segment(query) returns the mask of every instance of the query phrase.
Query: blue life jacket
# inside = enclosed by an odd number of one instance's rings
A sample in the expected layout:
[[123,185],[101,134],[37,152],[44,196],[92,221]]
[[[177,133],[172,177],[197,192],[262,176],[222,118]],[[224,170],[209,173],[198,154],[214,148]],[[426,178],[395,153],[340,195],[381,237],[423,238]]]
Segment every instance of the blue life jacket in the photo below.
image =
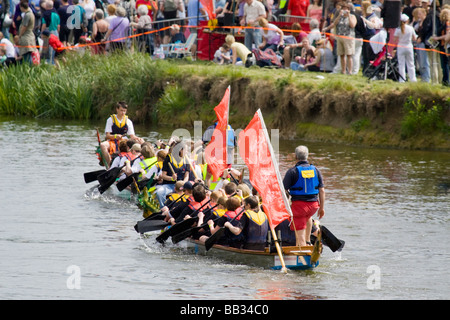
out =
[[[235,136],[234,131],[230,125],[228,123],[227,130],[227,146],[230,147],[234,147],[236,144],[236,140]],[[214,128],[217,126],[218,122],[215,122],[214,124]]]
[[319,186],[319,181],[318,177],[317,170],[314,165],[303,166],[301,165],[296,167],[298,171],[299,177],[296,183],[289,189],[290,195],[317,195],[319,192],[318,188]]

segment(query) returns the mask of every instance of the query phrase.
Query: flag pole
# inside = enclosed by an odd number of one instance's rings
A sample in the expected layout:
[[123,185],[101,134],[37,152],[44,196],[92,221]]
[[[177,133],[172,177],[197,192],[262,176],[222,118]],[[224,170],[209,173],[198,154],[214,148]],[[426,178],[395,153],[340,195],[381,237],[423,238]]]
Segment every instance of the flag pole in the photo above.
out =
[[[267,143],[271,157],[272,163],[273,163],[277,178],[280,188],[285,206],[292,218],[292,213],[286,195],[284,187],[279,170],[278,163],[274,155],[273,147],[270,142],[266,126],[260,108],[256,111],[261,122],[262,127]],[[281,247],[280,247],[276,233],[273,226],[270,225],[272,236],[274,240],[277,252],[279,256],[282,267],[281,271],[287,274],[287,269],[284,260]]]
[[226,137],[225,141],[226,159],[225,159],[227,166],[228,164],[228,131],[229,119],[230,113],[229,115],[230,102],[231,90],[230,85],[227,87],[228,93],[229,91],[228,95],[227,112],[227,124],[225,129]]

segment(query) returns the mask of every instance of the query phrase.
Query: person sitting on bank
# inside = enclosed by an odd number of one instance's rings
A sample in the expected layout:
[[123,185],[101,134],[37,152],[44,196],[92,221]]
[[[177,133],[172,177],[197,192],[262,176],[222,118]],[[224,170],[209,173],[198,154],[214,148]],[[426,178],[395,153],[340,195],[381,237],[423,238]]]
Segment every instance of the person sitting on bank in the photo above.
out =
[[296,157],[298,161],[295,166],[291,168],[286,172],[283,182],[285,190],[288,190],[292,201],[291,207],[293,215],[293,224],[291,225],[295,230],[297,242],[297,246],[306,246],[310,241],[309,235],[311,234],[312,225],[312,221],[311,217],[317,212],[318,218],[321,219],[324,215],[324,208],[325,194],[322,176],[319,170],[313,165],[307,162],[309,151],[306,146],[298,146],[295,150]]
[[103,157],[109,165],[111,162],[111,154],[115,152],[118,148],[119,142],[123,139],[127,139],[129,138],[134,140],[138,143],[142,144],[144,141],[143,139],[135,135],[134,127],[132,121],[127,117],[126,113],[128,109],[128,105],[123,101],[119,101],[116,105],[116,114],[111,115],[107,120],[105,129],[106,141],[102,142],[100,146]]

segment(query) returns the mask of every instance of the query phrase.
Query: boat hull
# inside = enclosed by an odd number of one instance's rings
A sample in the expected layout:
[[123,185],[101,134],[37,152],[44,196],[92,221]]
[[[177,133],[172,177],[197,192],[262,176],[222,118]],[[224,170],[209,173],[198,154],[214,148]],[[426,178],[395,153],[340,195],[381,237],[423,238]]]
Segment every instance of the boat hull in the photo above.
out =
[[[216,257],[230,262],[278,270],[282,270],[282,265],[279,257],[277,253],[270,252],[266,251],[250,250],[233,248],[216,244],[208,251],[206,251],[205,246],[199,242],[194,240],[189,239],[183,242],[186,248],[196,254]],[[312,247],[303,247],[299,251],[297,247],[283,247],[283,258],[286,268],[293,270],[305,270],[312,269],[318,266],[320,262],[311,263],[311,257]]]

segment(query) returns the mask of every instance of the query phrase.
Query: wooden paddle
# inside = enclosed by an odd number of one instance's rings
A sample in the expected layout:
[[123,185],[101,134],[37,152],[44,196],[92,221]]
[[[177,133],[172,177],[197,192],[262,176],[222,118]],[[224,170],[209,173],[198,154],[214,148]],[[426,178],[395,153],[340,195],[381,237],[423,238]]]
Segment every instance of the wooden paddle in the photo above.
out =
[[96,132],[97,130],[98,147],[98,151],[100,155],[101,159],[102,162],[106,169],[109,169],[109,166],[107,162],[102,153],[101,148],[101,141],[99,131],[97,127]]
[[[207,251],[224,235],[226,227],[223,226],[213,234],[205,241],[205,245],[206,251]],[[245,212],[245,209],[243,208],[240,213],[235,216],[230,222],[232,222],[244,212]]]
[[212,200],[209,200],[198,209],[191,214],[191,218],[189,218],[178,223],[169,228],[156,238],[157,242],[163,243],[171,236],[180,232],[182,232],[191,227],[194,223],[198,221],[198,219],[197,215],[199,211],[211,201]]
[[187,160],[190,166],[190,168],[193,173],[196,180],[198,180],[202,181],[203,180],[199,178],[195,170],[195,169],[192,164],[191,159],[190,161],[189,157],[186,157]]
[[[177,233],[172,236],[172,242],[175,244],[179,242],[192,235],[194,232],[199,230],[208,226],[208,225],[209,224],[205,223],[201,225],[196,227],[193,227],[189,229],[182,232]],[[212,207],[204,211],[206,212],[211,211],[219,205],[217,204]],[[215,222],[221,217],[212,220]]]
[[98,180],[98,176],[101,174],[105,173],[108,170],[104,169],[99,170],[90,172],[84,173],[84,179],[85,183],[89,183]]

